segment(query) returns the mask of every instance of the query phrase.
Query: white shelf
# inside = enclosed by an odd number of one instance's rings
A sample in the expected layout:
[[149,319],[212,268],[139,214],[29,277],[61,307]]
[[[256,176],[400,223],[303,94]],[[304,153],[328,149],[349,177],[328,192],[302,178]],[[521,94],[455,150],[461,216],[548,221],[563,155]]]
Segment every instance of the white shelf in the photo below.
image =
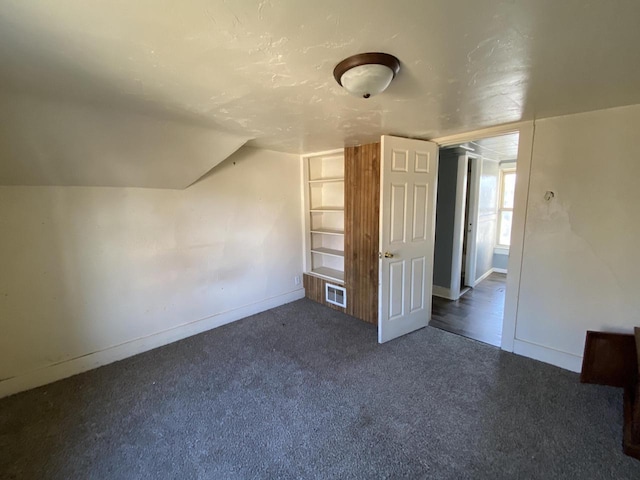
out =
[[319,207],[310,209],[310,212],[342,212],[344,211],[344,207],[337,207],[321,206]]
[[305,271],[311,275],[336,283],[344,285],[344,192],[345,188],[344,169],[344,152],[342,149],[303,157],[306,225]]
[[344,182],[344,177],[335,177],[331,178],[323,178],[312,180],[307,181],[312,184],[315,183],[331,183]]
[[315,267],[310,273],[323,278],[336,281],[344,284],[344,272],[334,269],[326,267]]
[[333,151],[314,154],[305,157],[308,169],[307,180],[312,182],[317,180],[321,180],[337,178],[344,178],[344,149],[339,149]]
[[312,253],[316,253],[330,256],[339,257],[344,257],[344,251],[328,248],[322,247],[312,248],[311,251]]
[[310,230],[310,233],[314,233],[328,235],[344,235],[344,231],[335,229],[319,228],[320,229],[316,229]]

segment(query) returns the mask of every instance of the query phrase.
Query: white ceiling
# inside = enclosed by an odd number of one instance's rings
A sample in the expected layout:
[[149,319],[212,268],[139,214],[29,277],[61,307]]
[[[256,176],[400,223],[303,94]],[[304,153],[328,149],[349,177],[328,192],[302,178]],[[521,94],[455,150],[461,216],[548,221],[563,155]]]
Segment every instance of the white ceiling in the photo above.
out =
[[[164,121],[182,123],[229,134],[258,147],[296,153],[315,151],[376,140],[381,133],[428,138],[514,121],[640,103],[640,27],[640,1],[636,0],[441,0],[419,1],[329,0],[318,2],[295,0],[136,0],[89,1],[83,0],[0,0],[0,92],[4,97],[17,94],[152,117]],[[397,55],[403,67],[387,92],[367,100],[349,96],[332,78],[333,67],[346,56],[366,51],[381,51]]]

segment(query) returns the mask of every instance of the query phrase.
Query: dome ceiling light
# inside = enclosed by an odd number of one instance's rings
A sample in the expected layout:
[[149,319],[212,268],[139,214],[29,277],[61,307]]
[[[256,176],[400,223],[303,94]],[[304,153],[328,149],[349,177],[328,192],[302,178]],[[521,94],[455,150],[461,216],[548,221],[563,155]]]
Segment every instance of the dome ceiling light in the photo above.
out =
[[375,52],[354,55],[343,60],[336,66],[333,73],[336,80],[343,88],[353,95],[364,98],[368,98],[384,91],[389,85],[400,69],[400,62],[396,57],[389,54]]

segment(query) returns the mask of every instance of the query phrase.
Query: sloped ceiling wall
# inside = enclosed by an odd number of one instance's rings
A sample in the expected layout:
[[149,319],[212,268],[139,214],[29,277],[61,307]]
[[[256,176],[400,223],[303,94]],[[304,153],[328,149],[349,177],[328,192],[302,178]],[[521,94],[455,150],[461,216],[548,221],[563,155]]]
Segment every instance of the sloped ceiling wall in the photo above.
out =
[[0,136],[3,140],[0,150],[0,185],[110,186],[184,189],[233,153],[246,142],[247,138],[218,131],[199,125],[117,109],[92,105],[51,100],[25,95],[2,97],[0,113]]
[[[191,111],[168,96],[150,92],[136,77],[123,80],[120,76],[128,61],[124,50],[106,57],[107,51],[97,52],[90,44],[98,38],[89,33],[90,39],[77,35],[76,27],[92,29],[74,14],[73,1],[68,6],[68,24],[49,22],[47,10],[55,6],[37,1],[29,5],[1,1],[0,27],[0,185],[47,186],[98,186],[185,189],[244,145],[252,137],[240,131],[232,132],[218,126],[214,119]],[[101,21],[100,15],[111,10],[102,10],[94,5],[92,23],[111,26],[114,41],[119,34],[116,24]],[[116,43],[125,44],[123,37]]]

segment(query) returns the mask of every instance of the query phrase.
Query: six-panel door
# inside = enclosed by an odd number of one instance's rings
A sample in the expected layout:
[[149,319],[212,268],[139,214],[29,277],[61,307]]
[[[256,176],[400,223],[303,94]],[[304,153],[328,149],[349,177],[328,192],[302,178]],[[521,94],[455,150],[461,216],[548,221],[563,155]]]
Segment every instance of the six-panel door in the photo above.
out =
[[430,142],[387,136],[382,136],[382,143],[380,241],[381,251],[379,305],[379,342],[384,342],[426,326],[430,318],[435,214],[436,177],[438,156],[437,144]]

